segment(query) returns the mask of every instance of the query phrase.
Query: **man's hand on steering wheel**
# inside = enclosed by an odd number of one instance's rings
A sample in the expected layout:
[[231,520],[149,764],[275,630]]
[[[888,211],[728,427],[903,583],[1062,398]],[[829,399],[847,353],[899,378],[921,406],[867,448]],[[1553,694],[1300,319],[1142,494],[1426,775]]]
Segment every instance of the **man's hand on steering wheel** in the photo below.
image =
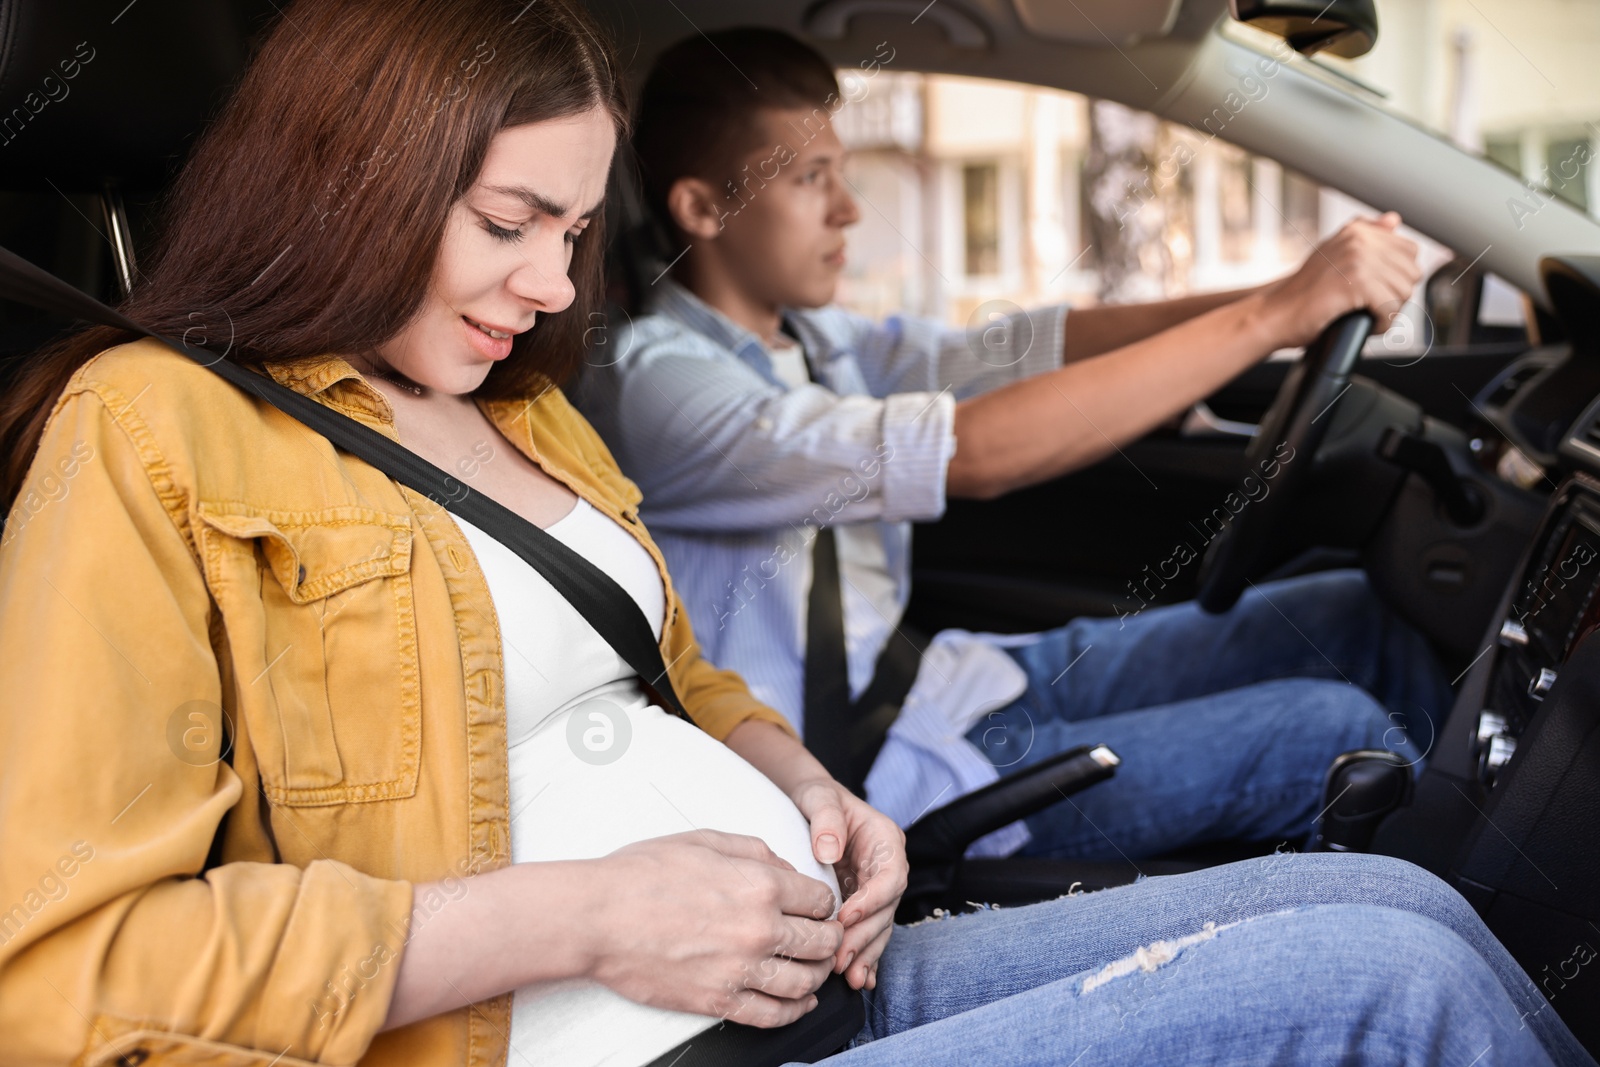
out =
[[1376,333],[1388,328],[1421,279],[1416,243],[1396,232],[1402,220],[1396,212],[1388,212],[1376,219],[1355,218],[1318,246],[1298,270],[1267,289],[1265,303],[1274,317],[1281,347],[1306,346],[1340,315],[1364,308],[1374,312]]
[[1261,292],[1277,347],[1306,346],[1305,355],[1289,373],[1245,454],[1248,468],[1255,469],[1271,455],[1297,457],[1292,467],[1283,467],[1274,494],[1235,516],[1224,533],[1211,543],[1201,568],[1198,604],[1215,614],[1232,608],[1253,575],[1261,573],[1273,557],[1282,527],[1333,419],[1327,417],[1347,388],[1369,331],[1386,329],[1409,298],[1421,276],[1416,262],[1417,244],[1397,234],[1400,217],[1392,211],[1375,220],[1354,220],[1317,248],[1296,273]]

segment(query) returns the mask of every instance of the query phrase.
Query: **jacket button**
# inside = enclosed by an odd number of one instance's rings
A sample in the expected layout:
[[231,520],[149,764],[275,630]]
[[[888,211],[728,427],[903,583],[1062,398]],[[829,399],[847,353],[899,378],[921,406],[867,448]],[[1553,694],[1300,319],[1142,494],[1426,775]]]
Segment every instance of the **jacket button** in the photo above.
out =
[[116,1061],[117,1067],[139,1067],[147,1061],[150,1054],[147,1049],[140,1047],[134,1049],[129,1052],[118,1057]]
[[298,569],[298,575],[297,584],[301,584],[305,583],[307,576],[306,566],[302,565]]

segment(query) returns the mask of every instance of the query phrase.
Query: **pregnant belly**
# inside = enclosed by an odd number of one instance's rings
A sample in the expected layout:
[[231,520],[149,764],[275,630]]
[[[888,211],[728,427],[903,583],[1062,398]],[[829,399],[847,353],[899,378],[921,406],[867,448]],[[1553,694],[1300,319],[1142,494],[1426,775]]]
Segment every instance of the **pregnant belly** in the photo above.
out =
[[[838,890],[831,868],[817,862],[811,852],[808,825],[789,799],[768,779],[731,750],[692,725],[640,700],[626,703],[598,697],[552,717],[510,751],[513,861],[520,862],[598,858],[636,841],[696,830],[716,830],[758,837],[797,870]],[[633,1003],[598,984],[582,979],[523,986],[514,996],[511,1041],[516,1051],[535,1064],[643,1064],[718,1022],[715,1018],[662,1010]]]

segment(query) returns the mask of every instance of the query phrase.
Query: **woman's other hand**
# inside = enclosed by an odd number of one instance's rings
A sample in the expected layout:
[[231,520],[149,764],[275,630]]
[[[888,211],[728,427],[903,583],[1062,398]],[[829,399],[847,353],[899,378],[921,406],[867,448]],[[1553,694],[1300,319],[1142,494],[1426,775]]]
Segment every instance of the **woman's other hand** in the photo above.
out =
[[757,838],[705,829],[637,842],[588,865],[594,874],[587,974],[628,999],[658,1007],[718,1017],[760,1027],[779,1027],[797,1019],[816,1006],[815,992],[833,968],[846,932],[840,922],[829,919],[835,905],[832,888],[800,873]]
[[838,911],[845,935],[836,953],[833,967],[853,989],[875,988],[877,964],[892,934],[894,912],[907,886],[908,872],[904,834],[894,822],[829,777],[804,781],[791,790],[791,798],[810,824],[813,852],[819,862],[834,864],[845,898]]

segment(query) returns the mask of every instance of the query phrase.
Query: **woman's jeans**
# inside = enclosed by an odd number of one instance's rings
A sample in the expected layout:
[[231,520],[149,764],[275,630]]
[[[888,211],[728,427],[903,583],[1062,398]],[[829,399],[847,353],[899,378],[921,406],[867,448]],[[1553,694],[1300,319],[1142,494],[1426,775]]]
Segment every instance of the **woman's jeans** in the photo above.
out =
[[848,1050],[823,1062],[839,1067],[954,1065],[1093,1067],[1097,1065],[1437,1064],[1455,1067],[1594,1065],[1548,1003],[1459,895],[1424,870],[1397,859],[1369,855],[1279,853],[1188,874],[1167,876],[1030,906],[936,919],[895,930],[880,964],[876,989],[867,994],[868,1022]]
[[1329,765],[1339,754],[1356,749],[1389,749],[1420,765],[1452,700],[1449,684],[1423,637],[1379,603],[1360,571],[1333,571],[1252,587],[1225,616],[1207,615],[1191,602],[1116,617],[1080,619],[1009,651],[1029,675],[1029,688],[1017,701],[982,718],[967,735],[1004,774],[1080,744],[1106,743],[1124,759],[1115,776],[1027,820],[1033,838],[1021,854],[1094,860],[1139,859],[1205,841],[1296,841],[1308,834],[1322,806],[1322,788]]

